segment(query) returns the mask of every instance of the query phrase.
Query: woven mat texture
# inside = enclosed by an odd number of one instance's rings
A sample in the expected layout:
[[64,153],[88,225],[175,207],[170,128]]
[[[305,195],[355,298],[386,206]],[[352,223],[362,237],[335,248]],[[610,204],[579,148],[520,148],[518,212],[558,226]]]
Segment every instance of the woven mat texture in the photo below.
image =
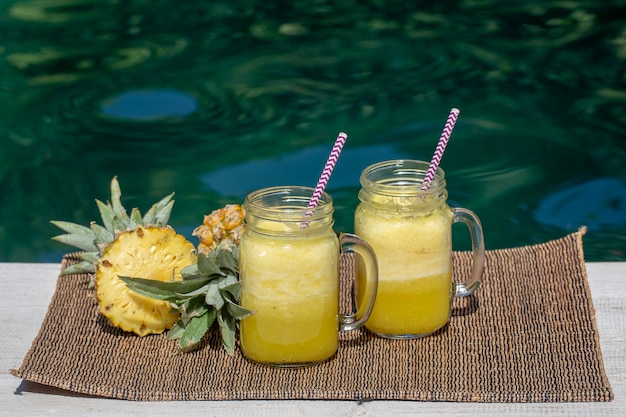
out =
[[[56,290],[41,328],[19,370],[11,370],[14,375],[30,381],[89,395],[144,401],[184,400],[311,399],[365,400],[374,399],[473,402],[552,402],[611,401],[613,394],[603,366],[598,335],[583,257],[582,231],[553,241],[526,247],[487,251],[483,284],[473,296],[455,300],[452,317],[448,326],[435,334],[419,340],[391,341],[374,336],[364,329],[342,334],[337,356],[322,364],[305,368],[289,369],[271,368],[248,362],[238,350],[234,356],[228,356],[221,347],[217,330],[211,333],[201,350],[177,356],[177,341],[169,341],[162,335],[140,338],[112,327],[98,311],[95,291],[88,289],[88,275],[59,276]],[[465,281],[472,259],[468,252],[454,252],[453,257],[457,279]],[[348,280],[353,271],[354,259],[344,256],[341,271],[342,280]],[[77,261],[76,254],[67,254],[63,260],[63,268]],[[342,294],[342,304],[347,304],[347,294]]]

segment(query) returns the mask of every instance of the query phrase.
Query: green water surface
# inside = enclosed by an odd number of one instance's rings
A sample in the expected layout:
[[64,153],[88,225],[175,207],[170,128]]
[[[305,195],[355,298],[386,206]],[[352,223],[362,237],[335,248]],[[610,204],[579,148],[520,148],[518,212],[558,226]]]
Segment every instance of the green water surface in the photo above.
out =
[[[239,203],[251,190],[272,185],[315,185],[338,132],[344,131],[350,136],[327,188],[335,200],[336,230],[351,232],[361,170],[373,162],[394,158],[430,159],[451,107],[462,110],[441,165],[447,172],[450,205],[469,207],[481,217],[488,249],[527,245],[558,238],[586,224],[585,255],[588,261],[626,261],[626,1],[509,1],[487,0],[429,1],[284,1],[0,0],[0,262],[58,262],[64,253],[73,249],[49,239],[60,232],[49,220],[74,221],[85,225],[99,217],[94,199],[108,200],[110,178],[118,175],[126,207],[147,210],[152,203],[170,193],[176,192],[171,225],[197,243],[190,233],[210,211],[227,203]],[[456,249],[467,248],[465,230],[454,228]]]

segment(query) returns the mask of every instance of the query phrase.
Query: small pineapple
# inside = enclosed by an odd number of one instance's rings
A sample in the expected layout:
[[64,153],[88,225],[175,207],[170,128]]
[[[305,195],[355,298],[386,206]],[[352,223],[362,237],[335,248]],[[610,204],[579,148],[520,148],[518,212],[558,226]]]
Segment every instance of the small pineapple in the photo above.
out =
[[119,277],[146,277],[152,280],[163,281],[182,281],[181,271],[186,267],[196,262],[195,248],[192,243],[169,227],[138,226],[133,230],[121,233],[110,245],[106,247],[102,256],[97,263],[96,280],[97,295],[101,313],[109,319],[113,325],[127,331],[133,332],[140,336],[151,334],[158,334],[172,327],[180,317],[179,313],[175,312],[169,302],[150,298],[129,290]]
[[198,252],[208,254],[218,246],[223,240],[229,240],[237,246],[245,229],[244,221],[245,217],[245,211],[243,205],[233,204],[228,204],[222,208],[214,210],[211,214],[204,216],[203,224],[195,228],[192,235],[199,238]]

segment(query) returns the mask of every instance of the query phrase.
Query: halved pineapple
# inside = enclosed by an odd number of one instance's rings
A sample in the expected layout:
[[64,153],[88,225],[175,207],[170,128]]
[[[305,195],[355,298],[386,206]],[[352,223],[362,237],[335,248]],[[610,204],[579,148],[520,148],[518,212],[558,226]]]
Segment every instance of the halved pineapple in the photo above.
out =
[[96,266],[96,284],[101,313],[107,317],[113,325],[141,336],[160,333],[172,327],[179,317],[178,313],[173,311],[169,303],[140,295],[128,289],[118,276],[147,278],[162,281],[181,280],[181,270],[197,261],[194,245],[176,232],[170,227],[138,226],[136,229],[120,233],[110,245],[106,247]]

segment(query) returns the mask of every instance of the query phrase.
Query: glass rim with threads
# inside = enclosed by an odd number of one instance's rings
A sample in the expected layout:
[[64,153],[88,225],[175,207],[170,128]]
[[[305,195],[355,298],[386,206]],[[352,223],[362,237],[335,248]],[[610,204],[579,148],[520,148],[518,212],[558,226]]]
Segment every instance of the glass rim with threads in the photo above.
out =
[[[332,216],[334,212],[333,199],[326,191],[322,193],[317,206],[313,208],[308,208],[308,204],[314,191],[313,187],[299,186],[275,186],[253,191],[246,196],[244,203],[246,210],[246,226],[259,233],[275,235],[284,234],[290,235],[302,233],[304,223],[307,229],[314,230],[323,227],[331,227],[335,224]],[[263,228],[264,221],[280,222],[290,226],[284,229],[278,230]]]
[[411,211],[417,208],[423,209],[427,205],[437,204],[438,201],[447,199],[448,195],[446,188],[445,172],[442,168],[438,167],[428,189],[423,191],[421,188],[428,169],[429,163],[425,161],[406,159],[379,162],[371,165],[363,170],[360,177],[361,189],[358,196],[361,201],[366,200],[372,205],[381,210],[400,211]]

